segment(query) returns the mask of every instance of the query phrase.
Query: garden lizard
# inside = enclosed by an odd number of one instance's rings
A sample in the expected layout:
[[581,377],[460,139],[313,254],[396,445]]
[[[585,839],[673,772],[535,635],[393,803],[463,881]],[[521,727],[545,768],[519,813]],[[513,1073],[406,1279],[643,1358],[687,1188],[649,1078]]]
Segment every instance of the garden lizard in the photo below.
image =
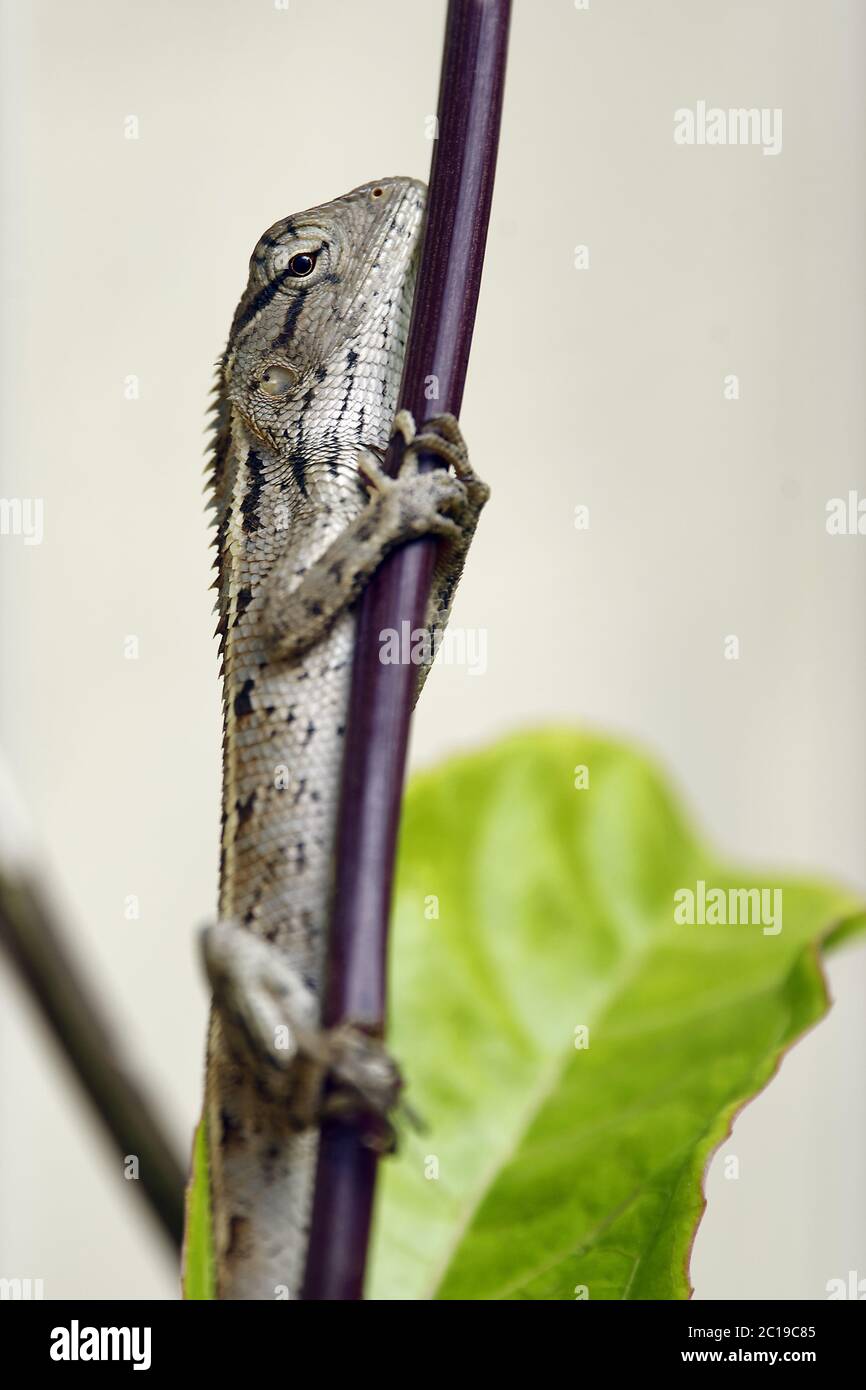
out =
[[[434,414],[419,434],[406,411],[394,418],[413,295],[425,194],[422,183],[393,177],[359,187],[343,197],[275,223],[259,240],[218,372],[210,495],[216,524],[218,610],[223,664],[223,821],[218,922],[204,933],[203,951],[214,994],[209,1035],[205,1104],[218,1298],[244,1299],[298,1297],[304,1269],[323,1093],[355,1114],[386,1114],[400,1089],[398,1072],[379,1041],[351,1024],[327,1031],[319,1022],[343,744],[355,633],[355,601],[383,558],[395,546],[424,534],[441,538],[428,616],[435,651],[487,489],[473,473],[454,417]],[[388,478],[379,467],[393,431],[401,441],[397,476]],[[447,466],[419,471],[422,453]]]

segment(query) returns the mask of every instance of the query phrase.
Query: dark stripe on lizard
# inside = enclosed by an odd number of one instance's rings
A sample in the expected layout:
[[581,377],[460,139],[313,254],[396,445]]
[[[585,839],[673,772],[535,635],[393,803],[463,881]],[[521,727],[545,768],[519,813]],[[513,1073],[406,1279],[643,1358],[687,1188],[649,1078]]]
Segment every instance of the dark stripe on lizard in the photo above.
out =
[[240,508],[243,517],[242,524],[243,530],[248,534],[258,530],[260,523],[258,511],[258,506],[264,482],[264,465],[262,459],[250,448],[246,461],[246,465],[249,472],[249,486]]
[[282,332],[273,344],[273,349],[281,349],[289,345],[294,334],[298,319],[309,291],[307,288],[300,288],[289,308],[284,320]]
[[239,307],[230,335],[232,340],[253,320],[256,315],[270,303],[285,281],[291,276],[288,269],[279,274],[259,291],[249,303],[243,308]]
[[341,419],[345,412],[352,393],[355,373],[354,370],[359,359],[359,355],[355,350],[350,348],[347,353],[346,358],[345,373],[347,381],[345,393],[340,408],[337,420]]

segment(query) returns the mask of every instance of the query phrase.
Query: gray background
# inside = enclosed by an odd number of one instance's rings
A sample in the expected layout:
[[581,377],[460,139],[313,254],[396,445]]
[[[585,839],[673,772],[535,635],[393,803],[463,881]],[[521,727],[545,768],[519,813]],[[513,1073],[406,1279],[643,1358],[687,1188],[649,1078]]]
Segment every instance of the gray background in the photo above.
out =
[[[500,168],[464,421],[478,470],[495,486],[455,611],[455,624],[489,629],[488,674],[443,667],[430,680],[414,726],[416,765],[516,726],[576,718],[641,740],[667,767],[721,850],[749,862],[828,871],[864,889],[864,539],[825,534],[826,499],[866,486],[863,470],[864,5],[793,0],[592,0],[587,14],[567,0],[517,0]],[[199,1108],[206,1000],[193,949],[193,929],[213,915],[216,894],[220,729],[206,528],[199,490],[204,400],[256,238],[273,220],[378,176],[427,173],[444,4],[376,0],[191,2],[2,3],[2,27],[2,495],[45,498],[44,544],[2,538],[0,740],[34,819],[76,942],[184,1147]],[[843,954],[830,972],[837,1006],[742,1118],[712,1166],[693,1268],[698,1297],[823,1297],[827,1279],[865,1272],[864,950]],[[169,1255],[15,986],[0,981],[0,1275],[44,1278],[46,1296],[176,1297]],[[672,112],[698,102],[783,109],[783,149],[676,147]],[[722,659],[726,634],[740,636],[740,662]],[[575,532],[573,508],[590,505],[591,530]],[[140,895],[141,921],[124,920],[124,898]],[[590,270],[573,269],[575,244],[590,246]],[[740,400],[723,400],[723,378],[740,376]],[[722,1158],[739,1156],[740,1180],[725,1180]],[[123,398],[127,375],[140,377],[140,400]],[[140,638],[140,660],[123,659],[128,634]],[[123,138],[128,114],[141,121],[138,141]]]

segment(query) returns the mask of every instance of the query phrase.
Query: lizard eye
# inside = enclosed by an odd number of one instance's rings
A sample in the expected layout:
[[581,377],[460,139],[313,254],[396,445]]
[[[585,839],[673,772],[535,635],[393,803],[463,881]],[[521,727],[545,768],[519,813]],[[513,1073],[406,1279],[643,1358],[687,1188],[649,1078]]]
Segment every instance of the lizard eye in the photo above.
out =
[[288,393],[297,382],[297,374],[288,367],[277,364],[266,368],[260,379],[260,389],[270,396],[275,397],[280,397]]
[[298,253],[291,258],[288,263],[288,271],[290,276],[297,278],[303,278],[309,275],[315,267],[316,261],[316,254],[304,253]]

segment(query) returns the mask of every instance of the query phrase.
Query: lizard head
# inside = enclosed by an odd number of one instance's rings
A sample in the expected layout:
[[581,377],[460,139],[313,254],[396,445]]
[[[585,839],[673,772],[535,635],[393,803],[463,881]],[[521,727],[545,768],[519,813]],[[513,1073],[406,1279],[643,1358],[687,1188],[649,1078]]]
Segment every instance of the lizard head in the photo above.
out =
[[409,320],[424,203],[424,185],[407,178],[392,178],[366,184],[335,200],[276,222],[260,239],[251,257],[248,284],[235,315],[222,367],[225,396],[252,435],[278,458],[289,458],[301,448],[307,457],[317,452],[335,458],[356,446],[383,447],[393,419]]

